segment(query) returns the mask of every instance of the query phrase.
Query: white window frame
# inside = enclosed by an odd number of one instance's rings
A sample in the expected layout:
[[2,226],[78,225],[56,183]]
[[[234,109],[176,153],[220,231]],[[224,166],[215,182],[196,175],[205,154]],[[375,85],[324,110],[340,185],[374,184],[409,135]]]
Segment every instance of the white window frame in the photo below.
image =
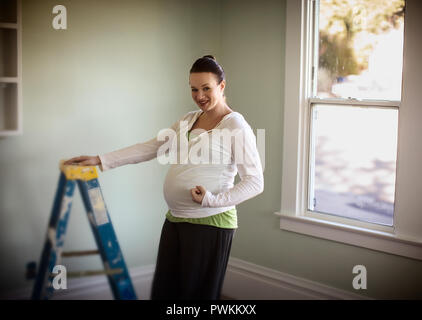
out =
[[[421,71],[421,61],[415,61],[421,49],[420,41],[415,42],[416,36],[422,26],[419,16],[422,8],[418,0],[406,0],[402,102],[371,101],[373,102],[353,100],[348,104],[357,105],[369,105],[399,108],[399,122],[394,219],[393,227],[379,225],[336,216],[309,211],[308,209],[309,139],[311,104],[327,100],[309,99],[312,85],[309,80],[312,70],[312,47],[313,35],[310,31],[309,24],[313,24],[312,16],[315,0],[287,0],[286,18],[285,91],[283,147],[281,210],[275,213],[280,217],[280,228],[286,230],[412,258],[422,260],[422,200],[422,191],[419,197],[409,197],[408,194],[415,195],[414,190],[422,190],[422,183],[409,178],[408,169],[412,170],[422,181],[422,151],[414,147],[421,144],[422,124],[417,127],[418,132],[410,132],[404,128],[418,117],[422,123],[422,114],[418,94],[416,73]],[[406,60],[412,59],[412,67],[407,67]],[[406,167],[410,163],[414,164],[412,168]],[[419,161],[411,161],[415,156]],[[418,70],[411,71],[416,65]]]

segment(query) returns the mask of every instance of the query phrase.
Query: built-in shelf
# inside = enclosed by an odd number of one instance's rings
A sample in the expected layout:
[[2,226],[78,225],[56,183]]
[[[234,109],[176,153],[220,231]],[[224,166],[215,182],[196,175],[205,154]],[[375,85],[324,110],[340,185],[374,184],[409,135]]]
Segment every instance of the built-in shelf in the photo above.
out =
[[18,0],[0,0],[0,23],[18,23],[18,18],[19,14],[18,13],[20,8],[19,7],[20,4]]
[[5,136],[17,135],[22,133],[22,109],[21,105],[22,99],[21,55],[21,0],[0,0],[0,137]]
[[17,77],[0,77],[0,83],[18,83],[18,81],[19,81]]
[[0,28],[7,29],[18,29],[18,25],[15,23],[0,23]]

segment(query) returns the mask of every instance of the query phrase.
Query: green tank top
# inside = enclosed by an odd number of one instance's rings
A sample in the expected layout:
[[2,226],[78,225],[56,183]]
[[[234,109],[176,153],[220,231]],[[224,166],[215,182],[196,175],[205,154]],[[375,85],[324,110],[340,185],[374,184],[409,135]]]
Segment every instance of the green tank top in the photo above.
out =
[[[185,222],[189,223],[198,224],[209,225],[217,227],[222,228],[236,229],[238,227],[237,222],[237,212],[236,207],[232,209],[228,210],[221,213],[206,217],[200,218],[182,218],[176,217],[172,215],[170,210],[166,213],[166,217],[169,221],[174,222]],[[187,135],[188,141],[190,138],[190,132],[188,132]]]

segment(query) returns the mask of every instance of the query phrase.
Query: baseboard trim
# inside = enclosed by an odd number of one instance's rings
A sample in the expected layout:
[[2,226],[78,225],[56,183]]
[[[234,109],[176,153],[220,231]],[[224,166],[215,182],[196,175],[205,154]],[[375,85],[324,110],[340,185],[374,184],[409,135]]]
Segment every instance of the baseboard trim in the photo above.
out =
[[[244,300],[323,300],[352,300],[371,299],[365,296],[332,287],[255,264],[234,257],[230,257],[222,291],[222,295],[227,299]],[[68,289],[56,291],[52,299],[57,300],[109,300],[113,299],[106,276],[94,276],[67,280]],[[148,265],[130,268],[129,272],[139,300],[149,300],[155,265]],[[13,291],[0,295],[0,299],[26,300],[31,297],[32,285],[25,288]]]
[[332,287],[318,282],[312,281],[258,265],[234,257],[230,257],[223,289],[223,293],[225,296],[243,300],[346,300],[365,300],[370,298],[362,295]]
[[[53,295],[52,300],[112,300],[113,298],[111,290],[106,276],[93,276],[89,277],[68,279],[67,284],[67,289],[61,290],[57,290]],[[148,300],[150,297],[150,292],[155,265],[153,265],[134,267],[129,269],[129,273],[138,299],[143,300]],[[30,299],[34,281],[31,281],[31,285],[21,289],[10,291],[6,294],[4,293],[0,294],[0,300],[26,300]]]

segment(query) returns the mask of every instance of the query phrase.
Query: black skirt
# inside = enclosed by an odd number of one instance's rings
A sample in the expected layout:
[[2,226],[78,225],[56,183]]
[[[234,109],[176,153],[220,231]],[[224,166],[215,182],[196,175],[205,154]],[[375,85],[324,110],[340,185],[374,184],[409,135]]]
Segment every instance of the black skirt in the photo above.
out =
[[220,299],[221,292],[231,248],[232,240],[236,229],[228,229],[205,225],[195,224],[184,222],[171,222],[166,219],[163,225],[151,293],[151,300],[216,300]]

